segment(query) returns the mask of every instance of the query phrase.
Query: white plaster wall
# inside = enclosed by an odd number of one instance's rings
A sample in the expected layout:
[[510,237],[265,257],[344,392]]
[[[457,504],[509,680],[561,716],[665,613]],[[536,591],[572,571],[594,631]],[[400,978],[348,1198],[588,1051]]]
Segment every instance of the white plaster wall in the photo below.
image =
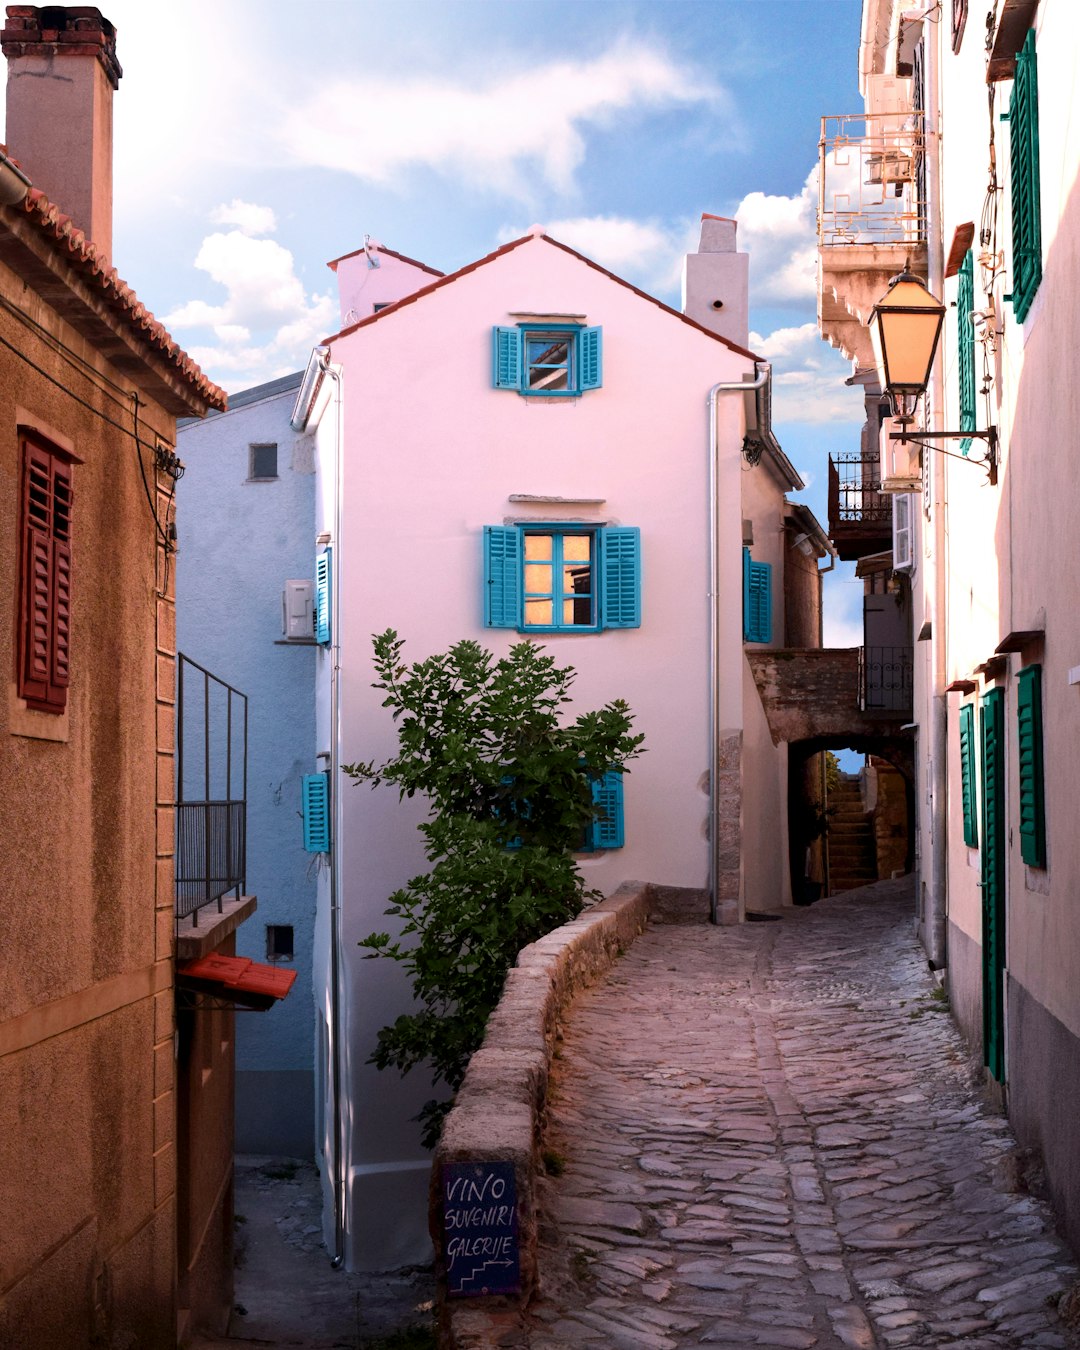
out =
[[[706,393],[714,382],[748,374],[752,362],[551,244],[536,238],[411,305],[334,342],[333,356],[345,369],[346,394],[341,646],[343,709],[342,760],[383,758],[396,747],[392,723],[371,683],[370,635],[392,625],[407,641],[405,656],[413,662],[468,636],[504,653],[519,634],[482,628],[482,527],[509,519],[577,519],[637,525],[643,533],[643,621],[640,630],[541,637],[546,649],[578,670],[574,708],[591,709],[617,696],[628,699],[648,748],[626,780],[626,848],[582,859],[586,881],[608,894],[629,876],[694,888],[706,885],[708,604]],[[407,1005],[405,983],[391,963],[362,961],[354,944],[371,930],[388,926],[382,914],[392,890],[425,866],[415,825],[424,816],[421,802],[399,804],[395,792],[344,786],[340,831],[349,1019],[350,1197],[353,1266],[380,1264],[388,1246],[420,1256],[426,1248],[423,1155],[410,1116],[429,1093],[426,1084],[375,1072],[365,1064],[377,1030]],[[491,329],[515,311],[584,313],[604,330],[604,387],[575,400],[530,400],[491,388]],[[720,398],[722,476],[724,627],[723,714],[726,726],[740,727],[743,699],[740,463],[742,399]],[[507,500],[515,492],[604,499],[603,506],[526,507]],[[393,1200],[399,1219],[378,1224],[378,1249],[372,1244],[372,1204],[384,1212]]]

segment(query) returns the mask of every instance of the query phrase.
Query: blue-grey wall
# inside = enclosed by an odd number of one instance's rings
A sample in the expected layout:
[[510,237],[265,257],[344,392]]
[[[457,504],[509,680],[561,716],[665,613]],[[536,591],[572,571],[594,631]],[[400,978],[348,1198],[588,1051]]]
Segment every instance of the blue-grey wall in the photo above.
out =
[[[283,643],[280,595],[286,578],[312,578],[314,558],[314,465],[310,439],[296,435],[288,424],[300,378],[299,374],[230,398],[230,412],[180,428],[178,451],[187,469],[178,487],[179,554],[177,560],[178,649],[249,696],[247,893],[258,896],[258,910],[237,932],[237,953],[265,963],[267,924],[293,925],[294,958],[297,979],[288,997],[268,1012],[243,1012],[237,1016],[237,1151],[313,1156],[314,1028],[311,974],[315,897],[314,859],[303,850],[299,811],[301,776],[315,770],[314,646]],[[277,442],[279,477],[270,481],[249,481],[250,445]]]

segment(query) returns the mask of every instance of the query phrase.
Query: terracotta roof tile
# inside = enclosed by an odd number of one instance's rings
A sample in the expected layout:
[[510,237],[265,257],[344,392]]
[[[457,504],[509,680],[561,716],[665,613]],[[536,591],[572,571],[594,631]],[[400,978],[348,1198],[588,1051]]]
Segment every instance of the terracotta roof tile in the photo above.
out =
[[165,328],[139,300],[134,291],[119,275],[81,229],[38,189],[31,188],[23,203],[5,209],[23,213],[48,245],[63,256],[66,262],[81,274],[86,282],[99,291],[114,314],[132,330],[138,339],[171,365],[210,407],[224,410],[227,406],[227,394],[205,375],[197,364],[176,342]]
[[[445,273],[424,263],[388,248],[380,244],[371,243],[369,246],[371,250],[396,259],[430,274],[436,277],[443,277]],[[326,266],[335,272],[339,262],[358,256],[366,250],[362,247],[329,261]]]

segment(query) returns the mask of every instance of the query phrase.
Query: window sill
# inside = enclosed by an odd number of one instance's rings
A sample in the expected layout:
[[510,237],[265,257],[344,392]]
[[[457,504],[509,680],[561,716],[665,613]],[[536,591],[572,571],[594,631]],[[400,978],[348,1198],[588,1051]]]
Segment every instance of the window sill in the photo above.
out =
[[67,708],[60,714],[44,712],[29,708],[24,699],[18,696],[16,684],[12,681],[9,685],[9,730],[11,734],[56,743],[67,743],[69,739],[69,714]]

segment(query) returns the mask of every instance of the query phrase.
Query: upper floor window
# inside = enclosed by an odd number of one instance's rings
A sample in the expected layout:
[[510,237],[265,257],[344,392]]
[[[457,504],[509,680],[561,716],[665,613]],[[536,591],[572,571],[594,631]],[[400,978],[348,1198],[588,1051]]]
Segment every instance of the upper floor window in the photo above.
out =
[[640,627],[640,531],[635,527],[593,527],[538,523],[534,525],[490,526],[484,529],[485,599],[485,627],[511,627],[523,632],[595,632],[607,628]]
[[743,548],[743,641],[765,643],[772,642],[772,564],[752,560],[749,548]]
[[547,326],[522,324],[515,327],[497,327],[493,329],[493,383],[495,388],[509,389],[528,396],[578,396],[584,391],[600,388],[602,383],[602,328],[576,325]]
[[276,443],[261,443],[249,445],[249,480],[263,480],[276,479],[278,475],[278,447]]
[[1030,29],[1021,51],[1017,55],[1013,90],[1007,115],[1010,129],[1011,218],[1012,234],[1012,301],[1016,318],[1022,322],[1029,311],[1041,279],[1041,230],[1037,70],[1035,44],[1035,30]]
[[17,692],[30,708],[58,715],[65,710],[69,680],[71,617],[72,466],[69,457],[48,442],[24,430],[22,437],[22,479],[21,490]]
[[[958,343],[959,407],[959,430],[964,431],[976,430],[976,397],[975,336],[972,315],[974,308],[973,256],[970,249],[965,256],[958,274],[957,309]],[[961,454],[967,455],[973,441],[966,436],[960,443]]]

